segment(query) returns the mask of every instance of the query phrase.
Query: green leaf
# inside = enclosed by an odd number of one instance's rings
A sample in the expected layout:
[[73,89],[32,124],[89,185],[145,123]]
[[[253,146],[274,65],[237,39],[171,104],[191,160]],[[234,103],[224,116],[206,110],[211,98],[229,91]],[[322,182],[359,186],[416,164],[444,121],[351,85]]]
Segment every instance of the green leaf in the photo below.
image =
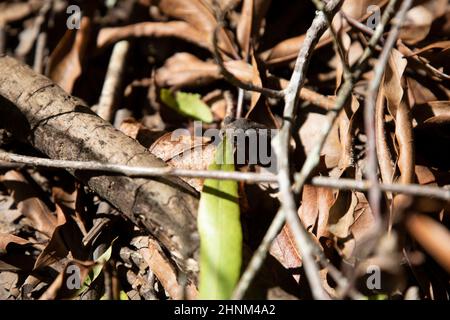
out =
[[126,293],[122,290],[120,292],[120,300],[129,300],[129,299]]
[[[238,197],[238,186],[237,181],[206,179],[204,183],[199,206],[198,219],[198,226],[200,237],[200,264],[199,299],[229,299],[239,279],[242,260],[242,230],[240,220],[240,211]],[[214,162],[207,168],[211,170],[234,171],[234,162],[232,145],[225,138],[217,148]]]
[[201,100],[201,96],[199,94],[187,93],[179,91],[176,92],[175,97],[170,90],[162,88],[160,94],[160,98],[165,104],[179,113],[185,116],[208,123],[211,123],[213,120],[213,116],[211,111],[209,107]]
[[89,272],[89,273],[80,289],[78,290],[76,295],[80,295],[86,291],[89,287],[98,277],[102,271],[104,266],[106,262],[108,262],[111,257],[113,244],[117,238],[117,236],[111,243],[110,247],[99,257],[95,261],[96,263]]

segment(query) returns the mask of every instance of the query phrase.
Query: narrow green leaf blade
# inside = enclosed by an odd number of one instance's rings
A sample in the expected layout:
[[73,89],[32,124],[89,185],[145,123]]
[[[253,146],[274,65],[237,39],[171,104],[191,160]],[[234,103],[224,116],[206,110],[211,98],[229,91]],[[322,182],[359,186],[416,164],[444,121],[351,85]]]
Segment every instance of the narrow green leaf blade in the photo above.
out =
[[89,272],[88,276],[87,277],[81,287],[77,292],[76,295],[80,295],[85,292],[94,281],[95,281],[102,271],[105,264],[106,263],[110,260],[112,252],[112,247],[117,238],[118,237],[114,238],[107,250],[99,257],[95,261],[96,263]]
[[[240,220],[240,211],[238,197],[238,186],[237,181],[206,179],[201,196],[198,215],[198,227],[200,235],[200,268],[199,299],[229,299],[239,279],[242,260],[242,230]],[[215,159],[208,169],[213,170],[234,171],[234,162],[232,145],[224,139],[217,149]]]
[[185,116],[208,123],[211,123],[213,120],[213,116],[211,111],[209,107],[201,100],[201,96],[199,94],[187,93],[179,91],[176,92],[175,97],[170,90],[162,88],[160,94],[160,98],[165,104],[179,113]]

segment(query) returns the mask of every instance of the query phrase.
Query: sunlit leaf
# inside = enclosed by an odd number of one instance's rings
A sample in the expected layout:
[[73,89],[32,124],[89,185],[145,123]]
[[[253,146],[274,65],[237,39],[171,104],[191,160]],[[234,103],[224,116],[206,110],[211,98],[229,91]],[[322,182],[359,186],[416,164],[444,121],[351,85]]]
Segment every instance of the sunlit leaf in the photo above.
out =
[[[206,179],[204,185],[199,205],[198,224],[201,245],[200,256],[200,274],[199,299],[229,299],[239,278],[242,259],[242,232],[240,220],[240,211],[238,197],[238,186],[237,181]],[[211,170],[234,171],[234,163],[232,146],[225,138],[218,147],[216,152],[215,159],[208,169]]]
[[197,120],[203,121],[210,124],[213,120],[213,116],[211,111],[209,107],[201,100],[201,96],[199,94],[187,93],[178,91],[174,94],[170,90],[166,89],[161,89],[160,96],[161,99],[165,104],[179,113],[183,115],[191,118]]

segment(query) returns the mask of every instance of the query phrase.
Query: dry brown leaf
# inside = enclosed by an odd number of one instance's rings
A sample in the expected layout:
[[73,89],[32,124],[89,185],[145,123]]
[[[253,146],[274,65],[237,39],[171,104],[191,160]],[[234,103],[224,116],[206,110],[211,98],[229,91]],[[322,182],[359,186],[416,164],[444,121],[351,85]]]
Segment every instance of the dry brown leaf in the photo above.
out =
[[447,0],[428,0],[410,9],[407,14],[405,22],[402,27],[400,33],[399,38],[408,44],[414,44],[426,38],[431,28],[432,23],[438,18],[446,13],[448,2]]
[[409,216],[406,222],[406,226],[409,232],[419,243],[446,271],[450,273],[450,232],[444,225],[427,216],[418,214],[414,214]]
[[430,101],[426,103],[420,104],[416,104],[413,109],[412,113],[415,119],[420,123],[422,123],[429,119],[434,117],[443,115],[444,116],[450,114],[450,101]]
[[39,199],[38,195],[28,183],[21,173],[15,171],[9,171],[2,177],[2,183],[9,189],[13,196],[18,209],[31,221],[32,227],[50,238],[57,225],[57,221],[55,217],[43,202]]
[[130,137],[137,140],[141,144],[145,147],[148,148],[159,138],[166,133],[165,131],[151,130],[139,122],[132,118],[126,118],[120,125],[119,130],[121,131]]
[[356,191],[355,195],[357,199],[357,203],[354,209],[354,221],[349,230],[351,235],[344,243],[341,252],[342,256],[348,259],[352,257],[360,255],[361,251],[366,252],[363,256],[371,249],[370,245],[368,246],[373,238],[373,234],[376,229],[375,221],[367,200],[364,194]]
[[351,227],[355,221],[355,210],[358,203],[358,199],[355,192],[350,191],[346,191],[340,190],[337,195],[336,199],[329,212],[328,223],[328,231],[336,237],[344,239],[348,237],[351,233]]
[[[166,257],[157,241],[148,238],[148,247],[139,249],[139,253],[140,253],[152,272],[153,272],[169,295],[173,299],[178,300],[183,299],[184,295],[183,291],[184,289],[182,285],[178,282],[176,270]],[[194,300],[197,298],[198,294],[196,287],[192,284],[188,284],[186,288],[186,298],[190,300]]]
[[[188,22],[190,26],[196,29],[205,39],[206,43],[211,43],[212,37],[211,37],[217,25],[217,21],[210,7],[205,1],[199,0],[161,0],[158,5],[161,10],[167,15]],[[231,41],[224,29],[219,31],[219,47],[231,56],[235,58],[238,57],[237,53]]]
[[250,48],[250,40],[252,36],[253,25],[254,7],[254,0],[243,0],[242,10],[240,18],[238,22],[236,33],[237,33],[237,39],[242,51],[242,55],[245,59],[248,57]]
[[[156,141],[148,150],[162,159],[169,165],[176,168],[196,170],[206,170],[208,166],[214,158],[216,146],[210,142],[210,138],[200,137],[195,137],[191,135],[181,134],[167,133]],[[203,184],[203,179],[193,178],[182,178],[199,191],[201,191]]]
[[[321,130],[323,121],[325,121],[326,115],[311,112],[307,114],[306,119],[302,125],[299,132],[304,151],[307,154],[317,145]],[[342,148],[339,136],[338,123],[335,123],[326,140],[324,147],[322,148],[321,155],[325,156],[325,163],[328,168],[333,168],[338,165],[342,154]]]
[[330,209],[334,202],[335,201],[332,188],[324,188],[305,185],[302,194],[302,203],[299,209],[298,213],[301,220],[307,229],[314,233],[318,239],[328,234],[327,227],[328,218]]
[[440,51],[445,51],[449,49],[450,49],[450,41],[438,41],[419,49],[414,51],[414,52],[409,55],[406,56],[409,57],[417,55],[421,55],[421,54],[431,50],[438,49],[440,49]]
[[49,77],[56,83],[63,88],[66,92],[71,93],[74,87],[76,81],[82,73],[83,62],[86,52],[89,40],[91,29],[91,19],[87,16],[83,16],[80,22],[80,30],[67,30],[55,49],[52,53],[49,59]]
[[354,150],[353,146],[354,142],[354,138],[356,135],[356,126],[357,114],[359,110],[359,103],[356,97],[352,96],[350,100],[344,107],[344,112],[341,113],[338,119],[339,129],[339,138],[341,146],[341,155],[338,166],[342,173],[344,171],[349,167],[354,166]]
[[[327,226],[329,210],[334,201],[333,191],[328,188],[319,188],[305,184],[302,194],[302,202],[298,214],[305,228],[318,239],[323,236],[328,236]],[[286,269],[299,269],[302,265],[302,261],[300,253],[298,252],[292,232],[286,224],[271,246],[270,252]],[[298,281],[300,275],[294,275],[294,278]]]
[[[219,67],[213,61],[203,61],[191,54],[181,52],[183,53],[178,53],[167,59],[163,67],[159,68],[155,76],[156,83],[161,87],[170,86],[180,87],[205,85],[222,78]],[[227,70],[243,82],[250,82],[253,78],[253,71],[250,65],[241,60],[229,60],[224,63]]]
[[[248,111],[245,117],[252,120],[257,121],[266,125],[269,127],[274,128],[276,127],[276,122],[274,117],[270,109],[266,107],[266,99],[261,99],[261,93],[254,91],[251,94],[251,99]],[[260,76],[258,62],[255,58],[252,50],[251,54],[252,62],[253,76],[251,82],[254,85],[258,87],[263,87],[262,81]],[[270,121],[262,121],[267,119]],[[263,120],[258,120],[262,118]]]
[[[286,224],[273,242],[270,250],[270,254],[274,256],[286,269],[296,269],[302,266],[302,261],[301,256],[297,249],[292,233]],[[299,279],[299,275],[297,274],[293,277],[298,281]]]
[[11,244],[15,244],[20,246],[25,245],[30,243],[29,241],[20,237],[13,235],[0,233],[0,255],[6,252],[7,251],[7,247]]
[[409,184],[414,183],[414,175],[415,157],[414,142],[412,128],[412,122],[410,116],[410,107],[406,95],[399,105],[395,119],[396,123],[396,128],[395,133],[399,148],[398,166],[400,171],[400,176],[399,181],[403,184]]
[[61,263],[70,254],[72,255],[68,258],[73,258],[83,260],[84,256],[83,255],[82,235],[76,224],[71,220],[67,220],[64,213],[59,205],[56,204],[58,220],[58,225],[55,229],[49,242],[37,259],[34,266],[34,270],[38,270],[50,265],[51,265],[60,272],[62,268]]
[[383,83],[383,90],[385,97],[387,101],[387,106],[389,111],[391,115],[395,117],[396,111],[402,100],[404,92],[401,80],[407,65],[407,61],[401,53],[397,50],[393,49],[390,55],[389,61],[385,71]]
[[43,1],[38,1],[34,0],[34,1],[21,2],[9,3],[3,2],[5,3],[0,3],[0,26],[4,26],[7,24],[24,18],[36,11],[43,5]]
[[[288,62],[294,60],[305,38],[305,34],[303,34],[280,42],[272,48],[262,53],[261,58],[265,61],[267,65],[274,65]],[[367,12],[367,5],[364,6],[365,3],[377,4],[381,6],[388,2],[384,0],[371,1],[367,0],[362,1],[344,1],[343,10],[347,15],[359,20],[362,20],[372,14]],[[316,49],[320,48],[332,42],[331,35],[327,31],[320,39],[316,47]]]
[[157,70],[155,77],[156,82],[160,87],[173,86],[180,87],[206,85],[222,77],[218,66],[212,62],[206,62],[189,53],[180,52],[174,55],[166,60],[165,64]]

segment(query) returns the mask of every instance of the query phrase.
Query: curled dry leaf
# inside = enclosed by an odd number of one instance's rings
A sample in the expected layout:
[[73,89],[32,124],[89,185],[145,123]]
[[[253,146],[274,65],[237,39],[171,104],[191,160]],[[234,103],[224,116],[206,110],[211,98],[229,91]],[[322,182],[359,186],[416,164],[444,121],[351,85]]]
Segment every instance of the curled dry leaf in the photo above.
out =
[[250,48],[250,39],[252,35],[253,28],[254,4],[254,0],[244,0],[243,2],[241,14],[237,27],[237,40],[241,48],[243,57],[248,57],[249,52]]
[[121,27],[110,27],[101,29],[98,34],[96,44],[98,49],[102,49],[119,41],[131,37],[175,37],[195,44],[208,49],[212,49],[208,40],[203,34],[185,22],[181,21],[170,21],[168,22],[143,22],[135,24],[132,24]]
[[[293,235],[291,231],[286,224],[273,242],[269,252],[273,256],[287,269],[294,269],[298,268],[302,266],[302,261],[300,253],[298,251],[294,241]],[[294,278],[299,282],[299,274],[294,274]]]
[[414,169],[415,161],[414,157],[415,153],[414,148],[414,142],[412,128],[412,122],[410,118],[410,109],[409,104],[406,96],[401,102],[397,110],[396,119],[396,139],[399,145],[399,152],[398,165],[400,172],[400,177],[399,181],[404,184],[414,183]]
[[21,246],[26,245],[30,243],[29,241],[20,237],[13,235],[0,233],[0,255],[1,255],[6,252],[9,245],[13,244]]
[[[167,133],[161,132],[153,132],[141,124],[132,119],[128,119],[121,124],[121,131],[133,138],[138,140],[142,144],[149,149],[150,152],[164,161],[169,165],[176,168],[199,170],[206,170],[208,166],[214,158],[216,147],[209,138],[203,137],[195,137],[185,130],[176,131]],[[191,178],[182,178],[187,182],[194,187],[197,191],[201,191],[203,184],[203,179]]]
[[132,118],[126,118],[120,125],[119,130],[136,140],[145,147],[148,148],[158,139],[166,133],[165,131],[155,130],[151,130],[139,122]]
[[339,238],[346,239],[350,234],[350,228],[355,220],[355,210],[358,203],[358,199],[355,192],[349,191],[344,191],[342,190],[338,192],[336,199],[329,212],[328,223],[328,229],[330,233]]
[[442,115],[445,116],[450,114],[450,101],[428,101],[427,103],[417,104],[413,107],[412,112],[413,117],[420,123],[422,123],[431,118]]
[[406,222],[406,226],[409,232],[428,253],[448,272],[450,273],[450,232],[446,227],[437,221],[427,216],[418,214],[414,214],[409,216]]
[[335,200],[334,197],[333,190],[328,188],[324,188],[305,185],[302,194],[302,203],[299,209],[299,215],[306,228],[316,235],[317,239],[327,235],[328,233],[327,229],[328,217],[330,210]]
[[35,270],[41,269],[52,264],[59,272],[64,267],[60,265],[70,254],[70,258],[73,258],[82,260],[86,257],[86,253],[83,254],[82,235],[76,224],[73,220],[66,218],[64,213],[59,205],[56,204],[58,220],[58,225],[55,229],[49,242],[37,259],[34,266]]

